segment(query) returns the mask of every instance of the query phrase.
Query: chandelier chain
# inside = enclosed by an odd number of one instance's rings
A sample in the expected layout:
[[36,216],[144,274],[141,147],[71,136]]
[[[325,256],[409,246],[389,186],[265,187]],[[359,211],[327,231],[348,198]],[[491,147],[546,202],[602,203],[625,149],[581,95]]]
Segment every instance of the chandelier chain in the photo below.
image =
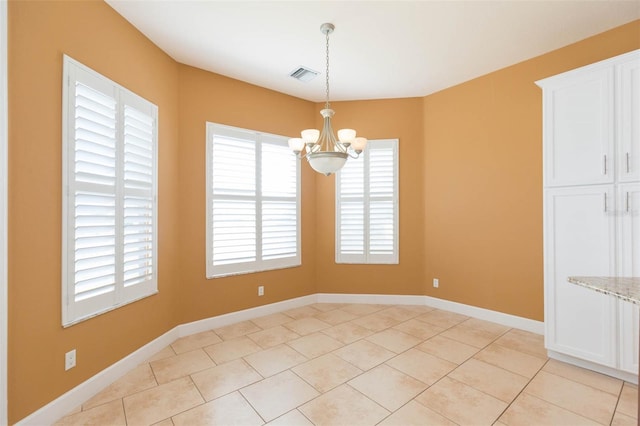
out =
[[326,80],[326,99],[325,108],[328,109],[330,108],[329,99],[329,31],[327,31],[326,34],[326,74],[325,72]]

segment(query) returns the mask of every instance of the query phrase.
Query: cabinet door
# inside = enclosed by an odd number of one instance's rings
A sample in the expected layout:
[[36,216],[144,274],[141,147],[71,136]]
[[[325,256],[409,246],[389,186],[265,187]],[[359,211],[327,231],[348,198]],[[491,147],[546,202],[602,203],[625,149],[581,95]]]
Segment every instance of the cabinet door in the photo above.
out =
[[559,186],[606,183],[612,183],[614,178],[613,121],[613,67],[600,67],[595,69],[585,69],[563,75],[543,85],[544,143],[544,172],[545,186]]
[[619,354],[620,363],[619,367],[620,369],[633,374],[638,374],[639,326],[640,317],[639,313],[640,311],[639,306],[631,303],[632,302],[619,301],[620,323],[620,356]]
[[628,61],[616,67],[616,94],[618,141],[618,175],[620,181],[640,181],[640,50],[630,57]]
[[582,187],[545,189],[545,345],[551,350],[612,367],[617,364],[616,349],[617,302],[615,298],[567,282],[568,276],[612,276],[615,268],[614,252],[615,212],[613,185]]
[[[618,229],[618,265],[619,275],[628,277],[635,276],[640,276],[640,183],[619,185],[618,192],[618,210],[619,214]],[[621,350],[620,357],[620,368],[628,372],[638,373],[638,352],[639,320],[640,322],[638,305],[620,301],[620,346]]]

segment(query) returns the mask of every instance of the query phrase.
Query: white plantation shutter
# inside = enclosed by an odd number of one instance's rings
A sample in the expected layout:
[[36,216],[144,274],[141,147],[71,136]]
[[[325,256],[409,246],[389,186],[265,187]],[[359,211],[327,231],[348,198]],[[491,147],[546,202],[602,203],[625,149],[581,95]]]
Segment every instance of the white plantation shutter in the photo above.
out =
[[157,288],[155,270],[156,248],[156,168],[157,108],[153,105],[73,60],[64,56],[63,107],[63,325],[68,325],[154,293]]
[[279,138],[272,138],[264,137],[261,146],[261,159],[262,217],[262,256],[263,260],[286,259],[296,259],[298,254],[298,178],[297,174],[298,162],[292,154],[287,144],[283,144]]
[[206,269],[208,278],[296,266],[300,265],[300,236],[299,213],[300,207],[299,162],[289,149],[286,138],[207,122],[207,258]]
[[371,140],[359,159],[349,159],[343,169],[337,173],[336,184],[336,263],[398,263],[398,140]]
[[395,209],[397,202],[395,198],[397,194],[395,152],[393,144],[383,142],[379,144],[374,143],[368,154],[369,166],[368,182],[369,186],[369,254],[372,259],[378,259],[382,261],[386,259],[392,259],[395,252],[396,218]]
[[337,224],[339,239],[340,253],[344,256],[343,260],[362,261],[365,251],[365,208],[364,195],[365,181],[364,154],[358,159],[349,159],[343,168],[340,172],[340,184],[337,189],[339,193],[340,204],[337,208]]
[[212,181],[211,214],[212,228],[211,232],[213,237],[210,243],[212,247],[211,260],[213,265],[219,269],[233,271],[236,264],[250,264],[256,261],[257,255],[256,237],[257,233],[256,208],[256,181],[255,177],[256,159],[256,144],[252,139],[253,134],[242,132],[229,132],[225,135],[213,135],[211,158],[212,164],[211,177]]
[[150,291],[156,289],[155,278],[156,246],[156,172],[156,107],[150,103],[125,92],[121,96],[124,106],[123,165],[124,179],[123,234],[123,280],[125,299],[129,300],[141,297]]

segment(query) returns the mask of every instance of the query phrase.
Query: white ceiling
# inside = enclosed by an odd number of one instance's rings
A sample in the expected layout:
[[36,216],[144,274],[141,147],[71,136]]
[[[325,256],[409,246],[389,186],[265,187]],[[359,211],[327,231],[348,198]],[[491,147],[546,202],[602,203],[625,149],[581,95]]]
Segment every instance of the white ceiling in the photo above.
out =
[[[105,1],[163,50],[179,62],[305,99],[318,102],[324,100],[325,39],[319,28],[323,22],[332,22],[337,28],[330,38],[330,74],[331,100],[356,100],[423,96],[533,57],[640,18],[640,0],[600,0],[592,1],[570,0],[533,1],[523,0],[497,1],[472,0],[416,1],[266,1],[112,0]],[[310,83],[302,83],[288,76],[301,65],[322,73]]]

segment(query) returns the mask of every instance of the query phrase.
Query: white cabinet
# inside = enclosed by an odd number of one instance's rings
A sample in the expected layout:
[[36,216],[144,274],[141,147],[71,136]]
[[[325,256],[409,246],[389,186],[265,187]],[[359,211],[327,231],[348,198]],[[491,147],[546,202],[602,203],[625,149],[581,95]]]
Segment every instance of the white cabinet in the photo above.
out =
[[616,336],[612,331],[616,329],[616,300],[585,288],[571,284],[567,280],[569,276],[612,276],[615,269],[615,227],[609,216],[612,209],[613,191],[612,185],[546,189],[545,194],[545,224],[547,229],[554,230],[545,240],[545,282],[554,284],[546,289],[545,300],[546,345],[548,349],[612,367],[616,364],[614,348]]
[[609,183],[613,182],[613,166],[611,162],[614,154],[612,141],[614,128],[613,113],[614,69],[609,67],[585,72],[570,72],[548,82],[544,87],[544,172],[545,186],[563,186],[567,185]]
[[551,356],[631,380],[638,371],[638,325],[640,320],[638,306],[567,282],[568,276],[640,276],[640,50],[639,50],[536,82],[543,90],[544,226],[545,344]]
[[[619,228],[618,233],[620,237],[618,243],[618,267],[619,275],[628,276],[640,276],[640,183],[627,184],[618,185],[618,207],[619,217],[618,224]],[[621,350],[619,362],[621,369],[627,372],[634,373],[638,372],[639,326],[640,321],[639,312],[639,307],[629,302],[618,301],[620,321],[619,339],[621,343]]]
[[616,67],[616,90],[618,94],[616,107],[618,112],[617,116],[618,150],[618,158],[619,182],[640,181],[640,122],[638,118],[640,114],[640,61],[636,60],[623,63]]
[[618,206],[617,211],[619,242],[618,248],[619,256],[618,271],[620,276],[640,276],[640,183],[626,183],[618,185]]

